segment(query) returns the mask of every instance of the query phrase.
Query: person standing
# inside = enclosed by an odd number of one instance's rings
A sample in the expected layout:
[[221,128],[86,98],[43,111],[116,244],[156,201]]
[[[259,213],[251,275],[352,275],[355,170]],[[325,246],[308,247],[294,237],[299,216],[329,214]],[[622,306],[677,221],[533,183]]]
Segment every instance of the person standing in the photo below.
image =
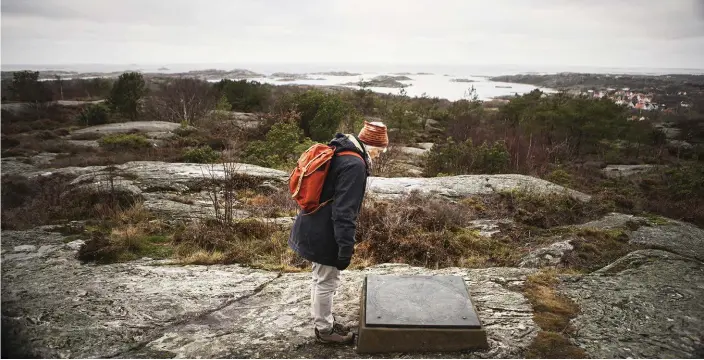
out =
[[[358,136],[337,133],[329,145],[335,147],[335,153],[323,185],[319,203],[324,205],[311,212],[301,211],[295,219],[288,242],[289,246],[301,257],[312,262],[311,309],[316,339],[324,343],[350,343],[354,338],[348,326],[336,322],[332,312],[334,295],[340,284],[340,273],[350,265],[354,251],[356,224],[365,194],[367,177],[370,173],[371,162],[388,148],[388,135],[386,126],[379,122],[366,123]],[[343,156],[352,153],[356,156]]]

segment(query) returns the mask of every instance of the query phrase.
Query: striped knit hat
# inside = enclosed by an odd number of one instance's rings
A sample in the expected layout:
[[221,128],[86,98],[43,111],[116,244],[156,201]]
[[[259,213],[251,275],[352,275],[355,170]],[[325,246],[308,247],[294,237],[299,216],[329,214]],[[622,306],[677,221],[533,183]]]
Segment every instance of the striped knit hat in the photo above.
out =
[[360,132],[358,137],[361,141],[367,145],[382,148],[386,148],[389,143],[387,131],[387,127],[383,123],[379,122],[370,122],[365,121],[363,129]]

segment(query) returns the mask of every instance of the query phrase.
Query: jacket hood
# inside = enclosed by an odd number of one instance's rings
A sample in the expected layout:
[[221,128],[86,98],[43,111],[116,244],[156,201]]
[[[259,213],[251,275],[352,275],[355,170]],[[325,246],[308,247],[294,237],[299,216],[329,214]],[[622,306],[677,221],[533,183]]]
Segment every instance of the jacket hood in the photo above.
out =
[[346,151],[353,151],[361,155],[365,160],[367,168],[367,172],[369,173],[370,169],[371,160],[369,156],[363,143],[357,139],[354,135],[338,133],[330,142],[329,145],[336,147],[335,153]]

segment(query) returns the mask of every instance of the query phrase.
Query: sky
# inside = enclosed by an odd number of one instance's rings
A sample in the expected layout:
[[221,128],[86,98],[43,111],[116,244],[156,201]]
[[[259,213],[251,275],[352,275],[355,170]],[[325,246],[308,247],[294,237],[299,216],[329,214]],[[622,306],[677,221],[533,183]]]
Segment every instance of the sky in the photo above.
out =
[[608,67],[704,68],[704,0],[357,0],[84,0],[3,0],[1,6],[1,60],[3,65],[14,64],[247,63],[319,63],[452,64],[459,65],[482,64],[557,65]]

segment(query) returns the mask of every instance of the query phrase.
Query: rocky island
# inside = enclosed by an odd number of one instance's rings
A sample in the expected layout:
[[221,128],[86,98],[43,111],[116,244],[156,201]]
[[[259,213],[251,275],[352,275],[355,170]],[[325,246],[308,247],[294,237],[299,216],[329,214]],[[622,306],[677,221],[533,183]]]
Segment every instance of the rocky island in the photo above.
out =
[[313,73],[313,75],[317,75],[336,76],[358,76],[362,74],[360,73],[355,73],[344,71],[330,71],[328,72],[317,72]]
[[450,80],[451,82],[464,83],[472,83],[477,81],[475,80],[474,80],[463,78],[455,78]]
[[413,80],[407,76],[403,75],[380,75],[368,80],[364,80],[356,82],[350,82],[342,85],[349,85],[370,87],[393,88],[403,88],[409,85],[400,82],[403,81]]

